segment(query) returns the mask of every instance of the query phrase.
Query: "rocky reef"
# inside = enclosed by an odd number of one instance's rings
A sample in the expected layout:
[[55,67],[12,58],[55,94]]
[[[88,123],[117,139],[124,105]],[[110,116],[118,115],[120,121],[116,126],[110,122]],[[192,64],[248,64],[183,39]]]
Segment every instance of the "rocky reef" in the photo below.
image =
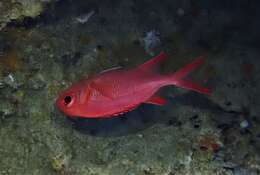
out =
[[[146,0],[139,1],[133,0],[94,1],[66,0],[55,1],[19,0],[12,1],[2,0],[0,4],[0,88],[0,175],[49,174],[66,175],[166,175],[215,174],[223,175],[260,174],[260,115],[259,107],[260,103],[259,56],[258,42],[260,38],[258,33],[260,15],[256,7],[259,2],[232,0],[228,2],[188,1],[175,0],[150,2]],[[164,49],[170,55],[161,68],[162,73],[174,72],[200,55],[208,53],[207,63],[199,70],[191,74],[191,78],[198,82],[207,84],[213,91],[213,96],[207,96],[174,87],[167,87],[161,92],[168,101],[166,106],[143,105],[135,110],[117,118],[92,120],[88,119],[72,119],[66,116],[56,108],[55,101],[62,90],[84,77],[89,77],[106,69],[119,66],[126,68],[134,67],[144,62]],[[35,17],[42,14],[39,18],[33,19],[33,25],[24,22],[24,17]],[[51,8],[43,8],[47,3],[53,3]]]
[[23,18],[29,17],[34,18],[38,16],[44,11],[46,4],[51,2],[52,1],[57,1],[55,0],[11,0],[13,1],[7,0],[1,0],[0,5],[0,30],[4,28],[7,24],[8,23],[12,21],[22,21],[25,19]]

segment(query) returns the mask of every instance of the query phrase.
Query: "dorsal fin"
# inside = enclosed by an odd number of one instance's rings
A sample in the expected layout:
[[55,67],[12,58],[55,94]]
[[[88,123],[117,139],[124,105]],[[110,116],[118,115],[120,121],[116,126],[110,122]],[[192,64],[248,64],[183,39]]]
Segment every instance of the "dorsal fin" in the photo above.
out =
[[123,68],[121,66],[117,66],[117,67],[110,68],[102,71],[99,73],[101,74],[111,71],[121,69]]
[[161,52],[160,54],[154,57],[138,67],[140,69],[146,71],[155,71],[158,67],[159,64],[166,59],[168,55],[164,52]]

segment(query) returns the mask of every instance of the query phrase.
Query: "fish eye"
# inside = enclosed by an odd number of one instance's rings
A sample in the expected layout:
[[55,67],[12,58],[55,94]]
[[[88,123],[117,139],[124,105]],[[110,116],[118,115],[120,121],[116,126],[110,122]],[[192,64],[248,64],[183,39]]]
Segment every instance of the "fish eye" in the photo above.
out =
[[71,103],[72,99],[72,97],[70,96],[66,96],[64,99],[64,103],[67,105]]

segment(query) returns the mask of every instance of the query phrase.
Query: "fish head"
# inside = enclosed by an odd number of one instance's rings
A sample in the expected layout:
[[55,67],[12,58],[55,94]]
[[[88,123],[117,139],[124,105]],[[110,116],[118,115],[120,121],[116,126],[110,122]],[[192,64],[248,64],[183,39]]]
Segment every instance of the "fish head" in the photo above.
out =
[[70,90],[66,90],[57,98],[56,103],[56,105],[60,111],[61,111],[65,114],[69,116],[77,116],[78,107],[77,100],[77,91],[76,91],[69,89]]
[[100,107],[100,101],[104,100],[102,96],[100,94],[95,88],[91,87],[91,81],[83,81],[75,84],[70,87],[66,90],[62,92],[56,101],[56,105],[60,111],[70,117],[76,117],[93,118],[97,118],[100,114],[100,110],[99,105]]
[[85,105],[87,98],[82,95],[86,95],[85,91],[89,92],[89,81],[88,79],[84,79],[80,81],[76,83],[75,83],[71,86],[62,92],[61,93],[58,97],[56,101],[56,105],[59,110],[68,116],[73,117],[78,117],[82,115],[82,111],[87,109],[86,108]]

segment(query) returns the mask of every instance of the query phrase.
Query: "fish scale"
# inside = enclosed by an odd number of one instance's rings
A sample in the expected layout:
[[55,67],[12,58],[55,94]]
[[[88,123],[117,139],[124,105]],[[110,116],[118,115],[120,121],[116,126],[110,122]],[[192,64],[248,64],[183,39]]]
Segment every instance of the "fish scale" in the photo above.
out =
[[119,116],[125,113],[133,110],[144,103],[149,103],[157,105],[164,105],[167,101],[162,97],[155,95],[160,88],[165,86],[172,85],[205,94],[210,95],[211,91],[207,88],[188,80],[186,77],[190,72],[194,70],[199,66],[204,63],[204,56],[200,56],[191,63],[187,65],[175,73],[168,75],[161,75],[158,71],[158,65],[167,58],[167,53],[161,52],[160,54],[134,69],[126,70],[119,68],[106,70],[95,76],[90,79],[88,78],[81,80],[62,92],[56,101],[56,104],[59,109],[68,116],[72,117],[93,118],[103,118]]

